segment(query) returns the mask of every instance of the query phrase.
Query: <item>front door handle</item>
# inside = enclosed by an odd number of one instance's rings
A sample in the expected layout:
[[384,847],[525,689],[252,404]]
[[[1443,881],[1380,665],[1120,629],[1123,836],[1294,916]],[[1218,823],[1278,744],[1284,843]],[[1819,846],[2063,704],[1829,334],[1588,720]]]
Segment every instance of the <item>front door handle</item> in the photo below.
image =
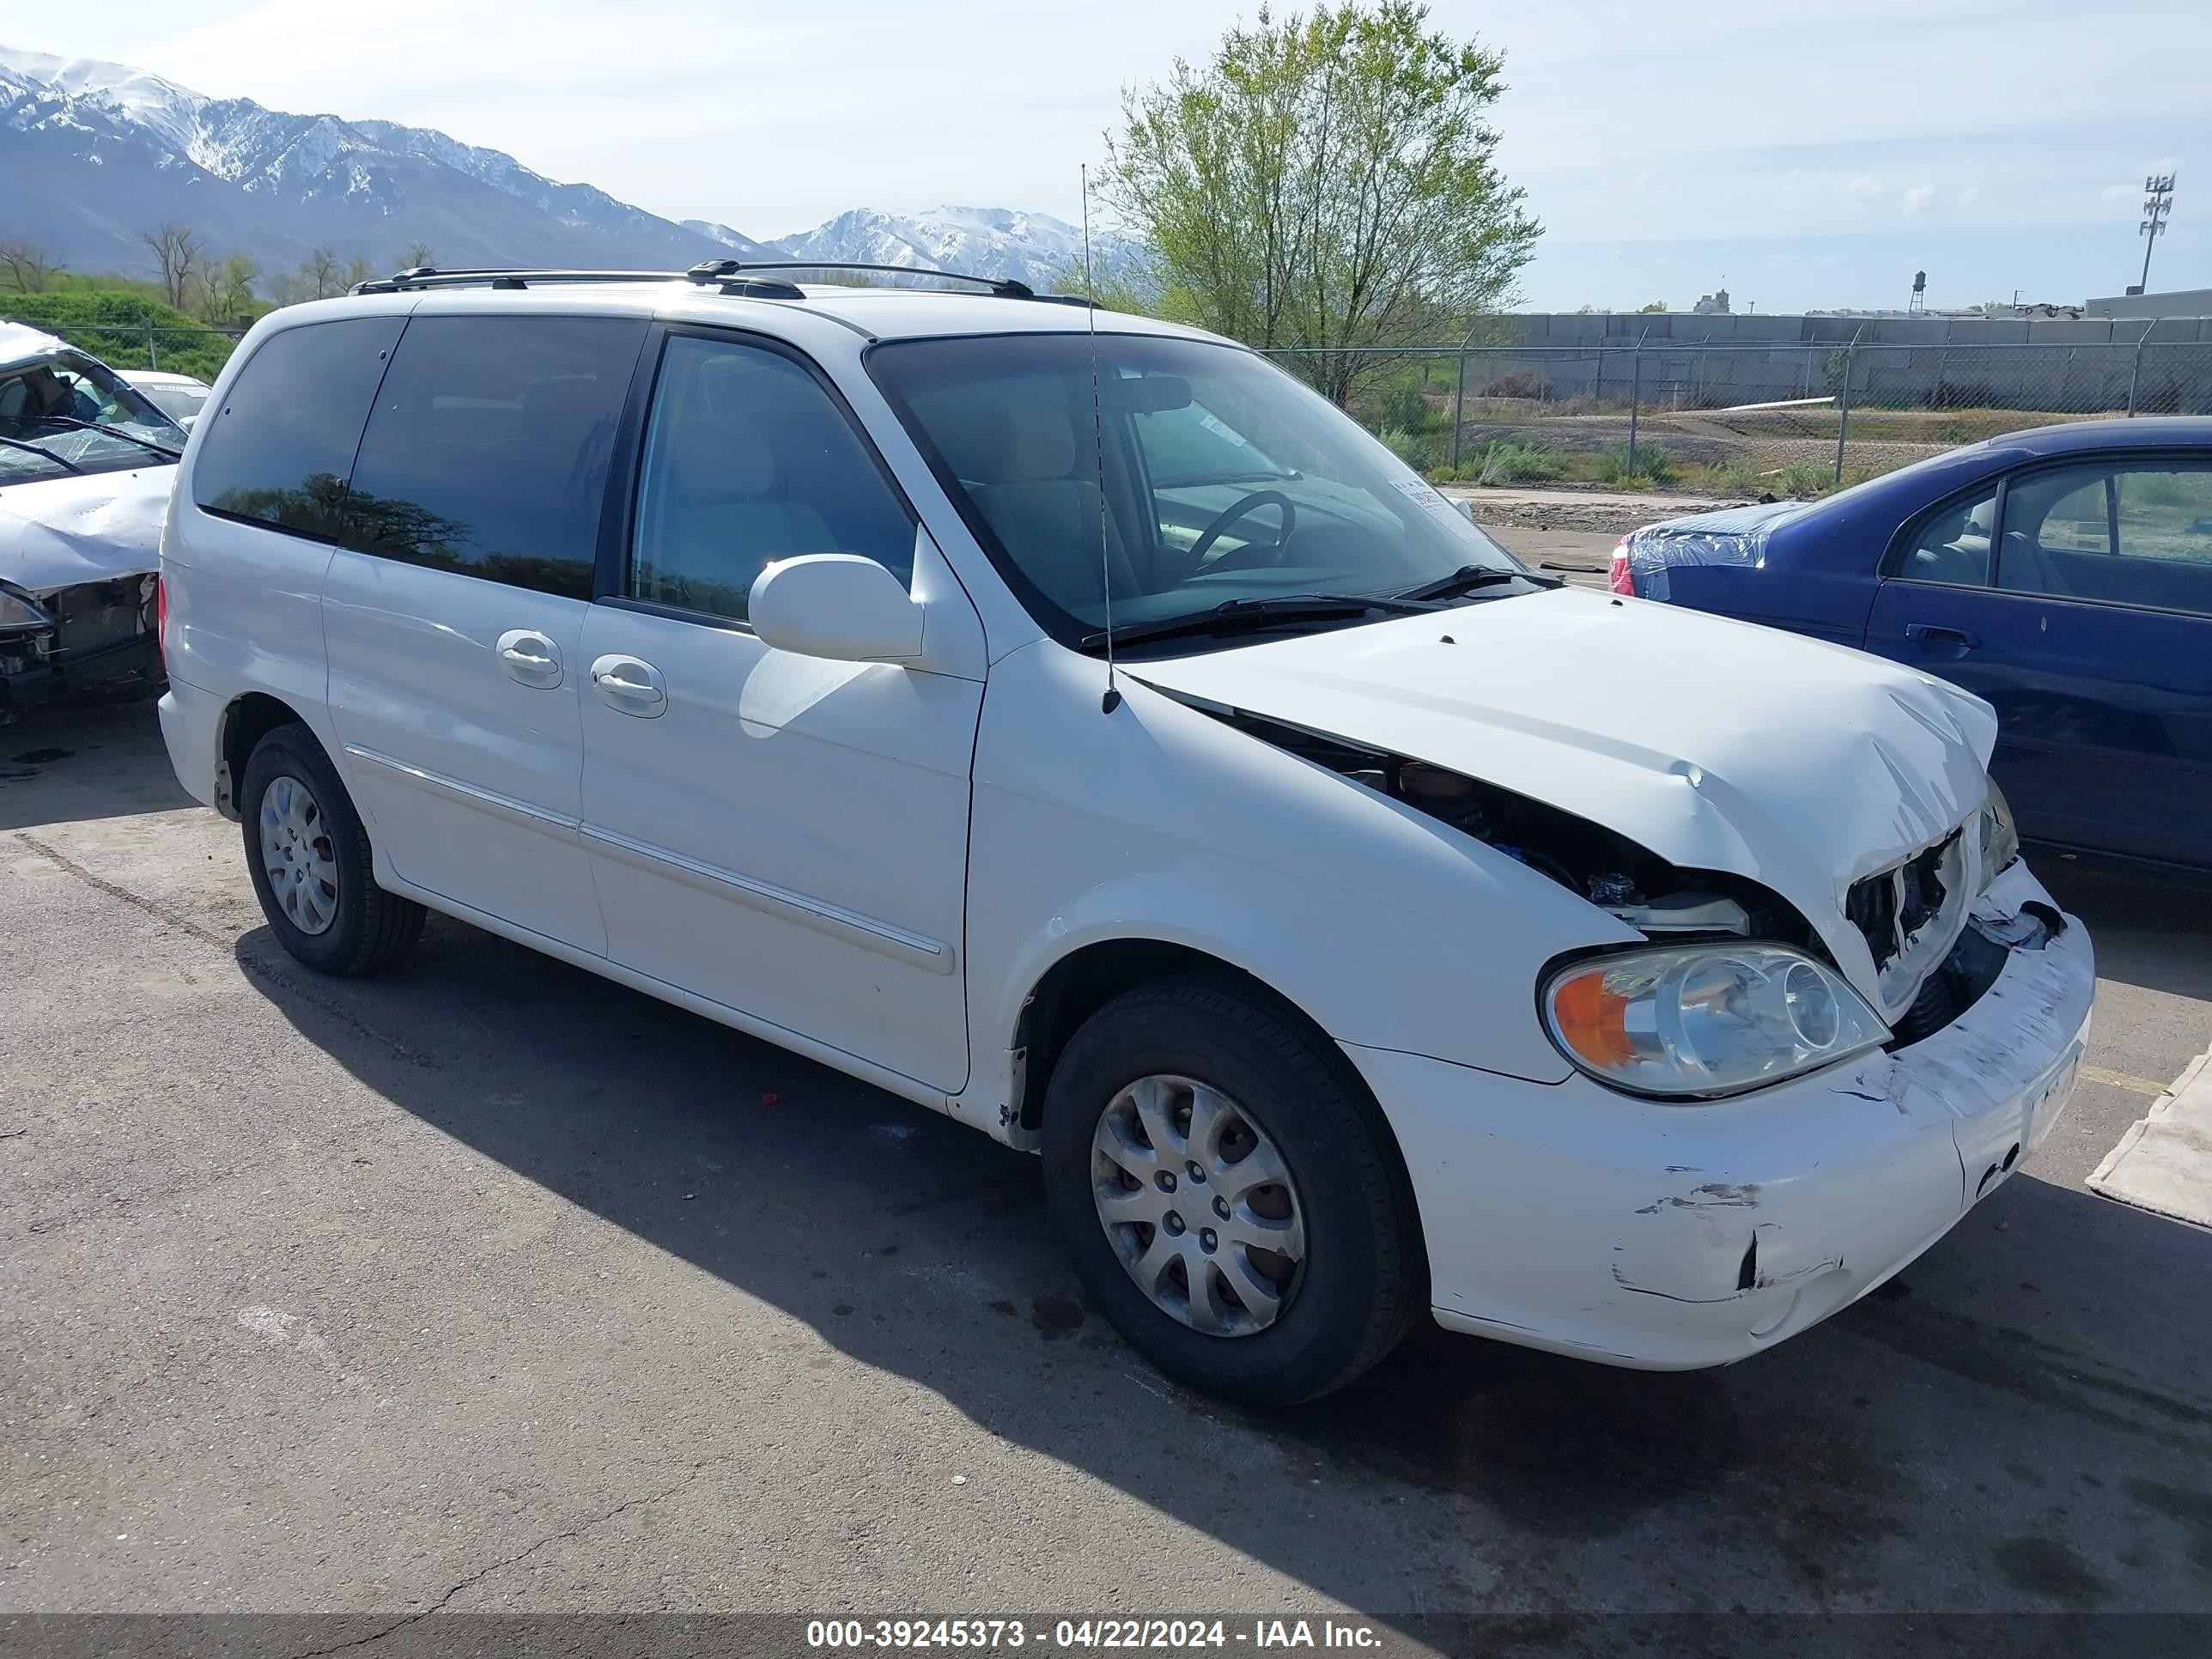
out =
[[549,636],[535,629],[510,629],[500,635],[494,650],[505,672],[520,684],[537,689],[556,689],[562,684],[563,674],[558,646]]
[[1977,648],[1981,643],[1980,637],[1971,630],[1944,625],[1908,623],[1902,630],[1906,639],[1933,647],[1949,647],[1958,653]]
[[601,701],[618,712],[641,718],[656,718],[666,711],[667,697],[665,680],[659,671],[640,659],[623,654],[607,654],[594,659],[590,670],[592,684]]

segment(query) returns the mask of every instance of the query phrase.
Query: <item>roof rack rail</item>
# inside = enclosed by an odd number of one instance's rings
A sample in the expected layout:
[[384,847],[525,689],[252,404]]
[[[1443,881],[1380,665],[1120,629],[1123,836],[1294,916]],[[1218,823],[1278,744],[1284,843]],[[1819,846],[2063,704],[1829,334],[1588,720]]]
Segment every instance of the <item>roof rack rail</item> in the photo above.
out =
[[441,269],[424,266],[410,268],[387,277],[356,283],[349,291],[356,295],[387,294],[436,288],[479,286],[503,289],[522,289],[540,283],[675,281],[682,273],[662,270],[509,268],[491,267]]
[[835,260],[741,261],[735,259],[723,259],[702,263],[688,273],[694,281],[703,282],[763,271],[843,271],[879,273],[903,276],[928,276],[979,284],[1004,298],[1033,299],[1039,297],[1027,283],[1006,276],[993,277],[931,268]]
[[381,295],[448,288],[483,287],[499,289],[521,289],[538,285],[623,282],[688,282],[702,286],[715,286],[726,296],[788,300],[805,299],[804,289],[790,281],[757,273],[787,271],[852,271],[935,277],[980,284],[999,296],[1095,307],[1096,302],[1077,296],[1036,294],[1028,284],[1010,277],[989,277],[927,268],[837,261],[744,261],[726,258],[702,262],[684,271],[518,267],[441,268],[420,266],[353,285],[353,295]]
[[720,281],[723,294],[741,297],[798,299],[805,297],[797,285],[776,281],[732,277],[725,281],[719,274],[702,275],[709,267],[698,265],[689,271],[549,268],[411,268],[387,277],[356,283],[349,292],[358,295],[386,294],[434,289],[481,286],[502,289],[520,289],[537,285],[570,283]]

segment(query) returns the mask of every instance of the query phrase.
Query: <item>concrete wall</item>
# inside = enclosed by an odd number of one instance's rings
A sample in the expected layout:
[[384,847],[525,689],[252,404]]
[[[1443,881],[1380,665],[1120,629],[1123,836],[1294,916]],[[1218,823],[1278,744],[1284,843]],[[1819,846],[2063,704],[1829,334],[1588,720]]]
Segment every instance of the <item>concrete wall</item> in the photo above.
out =
[[1626,404],[1635,376],[1644,407],[1710,408],[1838,393],[1850,343],[1852,400],[1861,405],[1919,408],[1984,406],[2066,413],[2123,412],[2132,400],[2139,412],[2212,412],[2212,319],[2005,319],[1749,315],[1533,313],[1501,319],[1518,343],[1471,352],[1468,368],[1468,394]]
[[[1648,343],[1847,343],[1856,336],[1863,344],[1960,345],[2021,343],[2135,343],[2151,313],[2139,312],[2075,319],[2048,319],[1783,314],[1704,315],[1691,313],[1519,313],[1500,319],[1504,342],[1531,345],[1626,345],[1644,335]],[[2198,295],[2153,295],[2148,300],[2177,307],[2154,322],[2152,340],[2212,342],[2212,289]]]
[[2212,289],[2197,289],[2091,299],[2084,307],[2092,317],[2123,319],[2163,319],[2187,314],[2200,316],[2212,314]]

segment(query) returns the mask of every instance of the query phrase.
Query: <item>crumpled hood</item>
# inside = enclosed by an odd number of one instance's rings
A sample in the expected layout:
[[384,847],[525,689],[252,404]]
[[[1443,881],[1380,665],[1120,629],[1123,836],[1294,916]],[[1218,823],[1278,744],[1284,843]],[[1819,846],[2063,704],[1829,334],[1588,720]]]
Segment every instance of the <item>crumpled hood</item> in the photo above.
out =
[[158,568],[161,532],[177,468],[164,463],[143,468],[0,486],[0,579],[34,594],[81,583],[153,572]]
[[1762,882],[1796,904],[1845,964],[1872,963],[1842,911],[1849,884],[1940,839],[1983,805],[1996,720],[1989,704],[1953,685],[1856,651],[1678,608],[1568,588],[1172,659],[1123,664],[1123,673],[1157,687],[1428,762],[1527,795],[1616,830],[1677,865],[1734,872]]

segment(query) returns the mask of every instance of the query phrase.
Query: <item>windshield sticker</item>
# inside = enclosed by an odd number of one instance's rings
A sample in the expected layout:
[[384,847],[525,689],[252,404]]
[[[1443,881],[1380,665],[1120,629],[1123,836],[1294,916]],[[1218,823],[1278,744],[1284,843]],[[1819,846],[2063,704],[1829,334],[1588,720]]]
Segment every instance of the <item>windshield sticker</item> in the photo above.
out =
[[1463,532],[1472,528],[1471,521],[1459,507],[1425,482],[1417,479],[1398,479],[1392,481],[1395,488],[1431,517],[1451,526],[1455,530]]
[[1209,412],[1201,416],[1200,423],[1203,428],[1237,447],[1246,447],[1247,441],[1243,436],[1220,421],[1217,416]]

